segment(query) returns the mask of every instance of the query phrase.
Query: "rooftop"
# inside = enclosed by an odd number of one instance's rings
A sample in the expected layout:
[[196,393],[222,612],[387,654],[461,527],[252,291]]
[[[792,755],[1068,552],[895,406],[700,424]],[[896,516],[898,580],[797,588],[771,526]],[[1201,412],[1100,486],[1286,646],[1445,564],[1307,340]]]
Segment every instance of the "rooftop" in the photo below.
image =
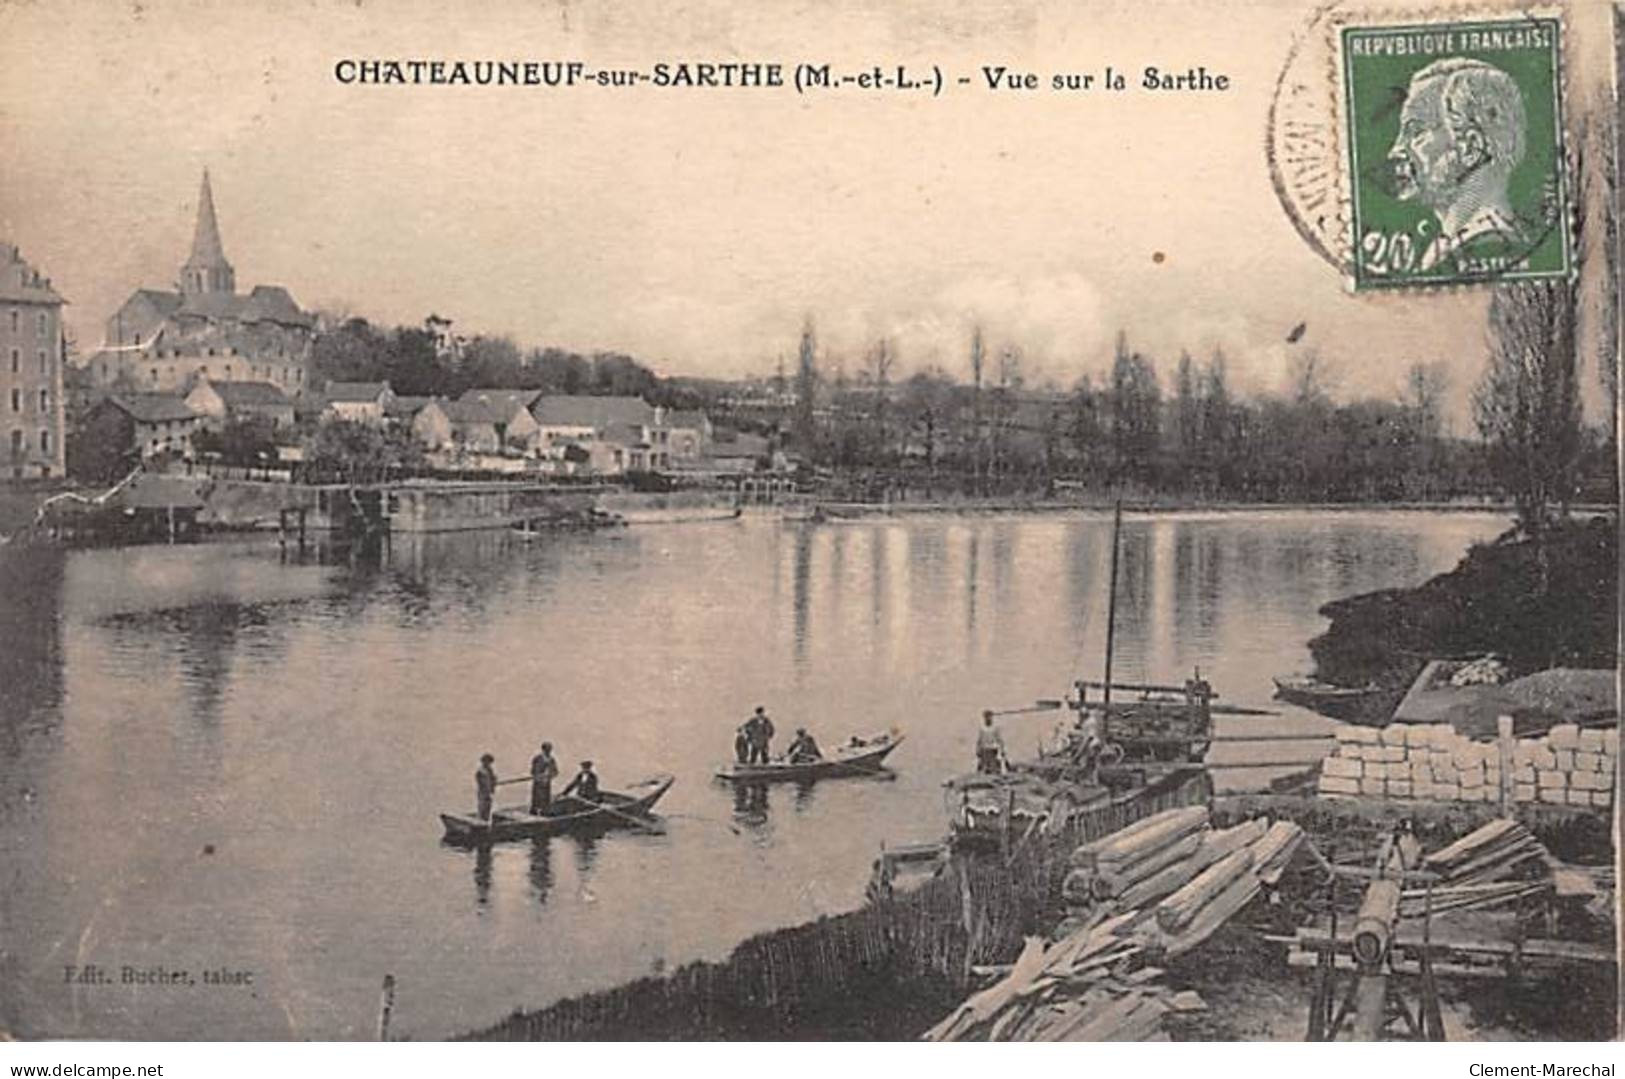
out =
[[330,381],[322,394],[329,403],[361,403],[374,402],[391,390],[387,382],[350,382]]
[[0,241],[0,301],[45,304],[59,304],[67,302],[54,290],[49,279],[44,277],[32,266],[23,259],[17,246],[8,242]]
[[293,403],[276,385],[261,381],[217,381],[210,380],[209,384],[229,407],[260,406],[288,406]]
[[105,401],[123,411],[139,422],[150,423],[181,421],[197,418],[197,414],[179,395],[156,393],[125,393],[108,395]]
[[621,424],[651,425],[655,419],[655,409],[640,397],[618,396],[547,395],[536,401],[532,409],[537,421],[544,426],[589,427],[601,432]]

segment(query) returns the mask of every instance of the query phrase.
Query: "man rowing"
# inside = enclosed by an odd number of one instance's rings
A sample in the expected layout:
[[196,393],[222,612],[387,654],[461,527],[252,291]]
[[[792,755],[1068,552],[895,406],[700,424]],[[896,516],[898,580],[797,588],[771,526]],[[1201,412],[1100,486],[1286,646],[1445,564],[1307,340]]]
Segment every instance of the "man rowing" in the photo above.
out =
[[561,793],[561,799],[569,797],[573,794],[583,801],[596,804],[599,798],[599,782],[591,760],[582,760],[580,770]]
[[795,738],[788,749],[788,759],[791,764],[798,764],[809,763],[822,760],[822,754],[813,737],[804,727],[797,729]]

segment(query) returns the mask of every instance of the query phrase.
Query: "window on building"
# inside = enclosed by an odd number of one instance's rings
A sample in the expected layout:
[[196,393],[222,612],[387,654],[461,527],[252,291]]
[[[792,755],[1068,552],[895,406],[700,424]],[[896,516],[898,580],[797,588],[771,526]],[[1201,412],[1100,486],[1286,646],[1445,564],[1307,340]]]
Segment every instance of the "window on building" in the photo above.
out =
[[14,412],[22,412],[21,397],[21,390],[17,388],[13,388],[10,395],[11,399],[11,410]]
[[43,337],[47,334],[48,326],[48,314],[44,311],[37,312],[36,327],[37,336]]
[[14,456],[21,454],[23,450],[24,434],[22,430],[18,429],[14,429],[11,433],[11,451]]
[[11,372],[15,374],[20,372],[20,349],[14,348],[10,350]]
[[42,429],[39,433],[39,447],[41,452],[47,454],[51,453],[51,438],[50,431]]
[[154,367],[150,369],[151,381],[156,385],[158,378],[158,369]]
[[15,308],[10,309],[10,329],[13,334],[17,333],[19,329],[19,311]]
[[39,411],[44,414],[49,411],[49,390],[45,389],[41,389],[38,393]]
[[37,355],[39,374],[46,377],[49,373],[49,359],[47,350],[40,349]]

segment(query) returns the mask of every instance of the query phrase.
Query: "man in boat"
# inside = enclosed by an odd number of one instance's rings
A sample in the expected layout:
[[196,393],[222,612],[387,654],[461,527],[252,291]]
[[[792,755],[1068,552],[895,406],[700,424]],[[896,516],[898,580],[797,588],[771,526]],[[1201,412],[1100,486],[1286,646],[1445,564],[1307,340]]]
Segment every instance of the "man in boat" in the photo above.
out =
[[994,714],[990,709],[983,712],[983,727],[978,733],[976,749],[977,759],[977,772],[984,774],[1000,774],[1004,769],[1005,749],[1001,733],[994,723]]
[[822,754],[814,739],[805,728],[798,728],[795,737],[788,750],[788,758],[791,764],[809,763],[822,760]]
[[1068,754],[1074,763],[1083,769],[1086,780],[1095,781],[1100,756],[1105,744],[1104,739],[1103,712],[1091,707],[1080,711],[1075,729],[1068,739]]
[[769,762],[771,740],[775,733],[775,729],[763,706],[758,705],[755,709],[754,713],[747,722],[750,747],[749,764],[765,764]]
[[553,756],[551,742],[541,742],[540,752],[531,760],[531,791],[530,814],[535,815],[545,815],[549,808],[552,800],[552,783],[559,773],[559,768]]
[[583,760],[580,766],[580,770],[561,793],[560,798],[566,798],[574,794],[583,801],[595,803],[599,800],[599,782],[591,760]]
[[752,721],[748,720],[736,728],[736,734],[734,745],[736,760],[738,764],[746,764],[749,760],[751,744],[750,733]]
[[494,755],[487,753],[480,758],[480,766],[475,775],[477,803],[477,815],[480,820],[488,822],[491,818],[494,795],[497,784],[497,777],[493,767]]

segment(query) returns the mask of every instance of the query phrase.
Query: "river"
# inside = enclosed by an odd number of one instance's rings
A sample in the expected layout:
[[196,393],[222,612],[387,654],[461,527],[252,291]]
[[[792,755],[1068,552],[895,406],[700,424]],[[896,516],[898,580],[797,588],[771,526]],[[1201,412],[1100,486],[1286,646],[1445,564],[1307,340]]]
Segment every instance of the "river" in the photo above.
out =
[[[330,564],[282,557],[274,540],[73,552],[0,552],[0,1029],[24,1038],[371,1038],[385,973],[399,983],[392,1031],[421,1040],[444,1037],[562,997],[725,954],[745,935],[856,907],[880,844],[935,838],[945,831],[941,780],[969,766],[979,711],[1062,696],[1073,677],[1099,677],[1105,639],[1109,517],[932,517],[820,525],[763,518],[521,538],[505,532],[399,540],[376,562]],[[1350,593],[1422,582],[1507,526],[1491,514],[1261,511],[1165,514],[1124,522],[1115,676],[1122,680],[1180,681],[1197,667],[1227,702],[1281,708],[1283,729],[1320,729],[1319,717],[1270,703],[1270,675],[1307,668],[1320,604]],[[544,736],[567,766],[591,756],[609,788],[665,770],[676,774],[666,832],[506,844],[484,855],[440,845],[439,810],[472,807],[472,774],[482,751],[495,753],[499,774],[519,775]],[[732,730],[757,703],[767,705],[784,739],[806,724],[827,744],[855,732],[905,728],[893,776],[772,789],[766,805],[743,805],[708,776],[731,749]],[[1012,752],[1027,750],[1057,719],[1046,713],[1003,721]],[[108,985],[69,981],[89,965],[104,971]],[[1220,772],[1221,788],[1257,774]],[[155,976],[125,985],[124,967]]]

